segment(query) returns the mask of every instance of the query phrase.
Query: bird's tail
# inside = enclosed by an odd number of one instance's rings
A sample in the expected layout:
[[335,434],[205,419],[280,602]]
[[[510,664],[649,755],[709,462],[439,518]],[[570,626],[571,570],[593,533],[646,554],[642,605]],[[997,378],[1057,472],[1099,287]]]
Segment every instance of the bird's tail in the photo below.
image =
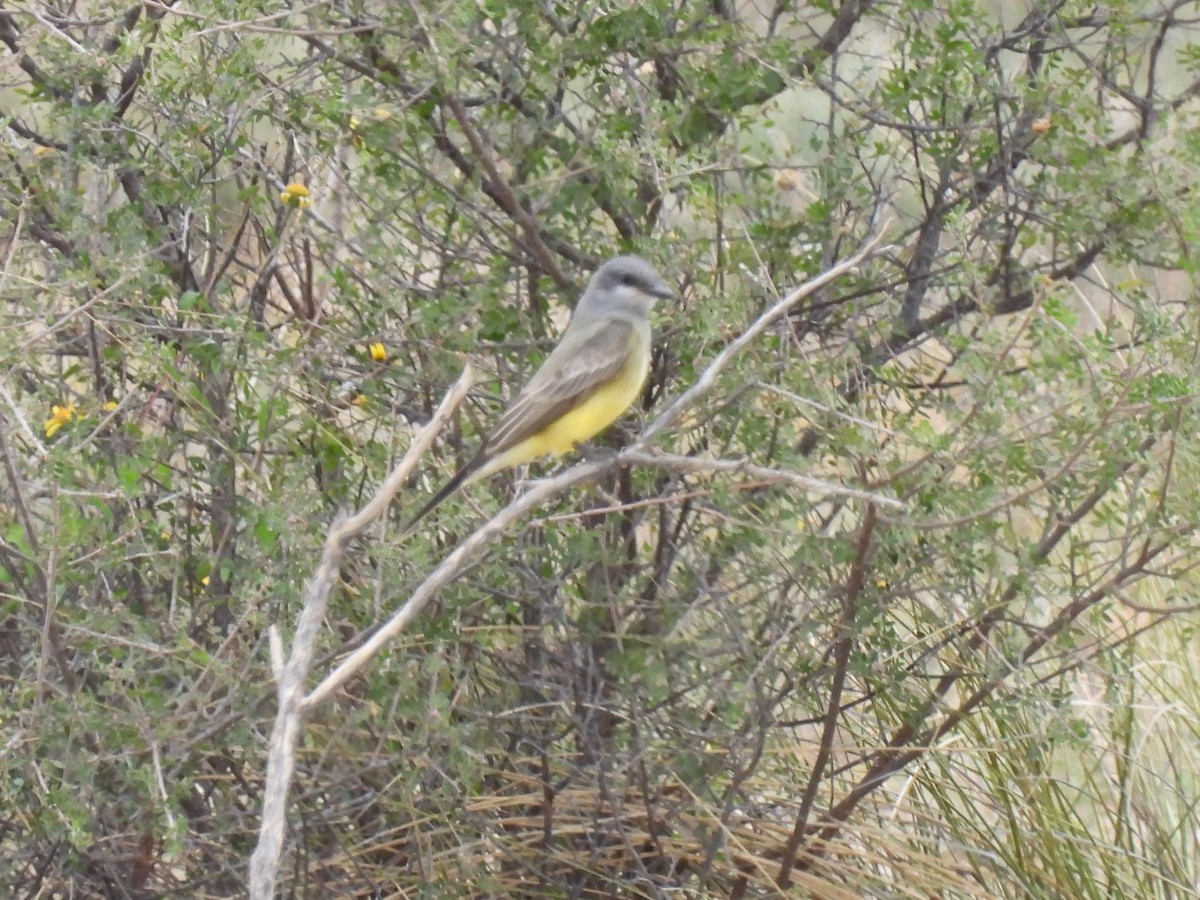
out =
[[407,523],[400,532],[402,536],[407,534],[429,513],[480,470],[488,460],[483,448],[474,457],[460,468],[420,509]]

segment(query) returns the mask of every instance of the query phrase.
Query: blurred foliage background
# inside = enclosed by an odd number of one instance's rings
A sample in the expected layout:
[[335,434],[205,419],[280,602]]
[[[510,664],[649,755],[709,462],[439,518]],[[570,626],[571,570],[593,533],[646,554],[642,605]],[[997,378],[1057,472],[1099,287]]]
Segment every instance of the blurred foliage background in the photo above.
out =
[[0,884],[11,897],[240,896],[256,835],[266,742],[276,703],[264,634],[273,622],[289,632],[329,523],[381,482],[468,358],[484,374],[389,521],[358,543],[331,602],[315,675],[319,676],[406,598],[427,570],[518,490],[511,476],[481,482],[442,507],[421,534],[397,541],[398,524],[472,451],[481,431],[554,344],[592,268],[619,251],[646,255],[681,291],[660,311],[653,369],[641,404],[602,440],[621,446],[779,296],[856,249],[878,222],[889,221],[888,251],[803,304],[724,372],[715,391],[658,445],[673,452],[797,471],[902,499],[903,513],[722,475],[631,470],[541,511],[454,584],[408,633],[306,724],[281,889],[286,896],[1187,897],[1200,892],[1200,673],[1194,588],[1200,506],[1197,455],[1196,183],[1200,183],[1200,4],[1193,2],[701,2],[588,3],[552,0],[122,3],[46,0],[0,10],[0,261]]

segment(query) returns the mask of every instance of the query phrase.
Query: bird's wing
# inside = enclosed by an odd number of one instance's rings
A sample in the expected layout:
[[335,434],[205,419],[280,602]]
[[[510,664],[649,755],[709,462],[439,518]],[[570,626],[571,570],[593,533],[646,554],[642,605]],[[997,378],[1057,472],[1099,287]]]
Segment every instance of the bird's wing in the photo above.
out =
[[486,444],[488,457],[500,454],[541,431],[581,403],[622,371],[633,348],[633,325],[624,319],[608,319],[593,324],[569,344],[565,341],[546,360],[527,385],[504,412],[489,435]]

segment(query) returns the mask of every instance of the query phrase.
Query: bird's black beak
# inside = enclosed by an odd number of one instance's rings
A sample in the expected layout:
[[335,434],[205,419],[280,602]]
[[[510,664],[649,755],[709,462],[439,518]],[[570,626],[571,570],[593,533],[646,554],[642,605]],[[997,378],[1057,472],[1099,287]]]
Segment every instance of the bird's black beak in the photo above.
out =
[[664,282],[658,282],[648,288],[648,293],[655,297],[665,300],[675,299],[675,291]]

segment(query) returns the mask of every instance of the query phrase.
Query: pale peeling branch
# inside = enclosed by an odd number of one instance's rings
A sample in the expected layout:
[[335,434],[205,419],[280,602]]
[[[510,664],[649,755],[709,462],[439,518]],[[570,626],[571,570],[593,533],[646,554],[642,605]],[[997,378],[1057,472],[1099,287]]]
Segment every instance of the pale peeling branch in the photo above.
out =
[[469,365],[444,398],[429,423],[420,430],[404,457],[367,504],[357,514],[335,521],[328,532],[319,565],[307,587],[289,658],[280,671],[280,642],[272,641],[272,665],[277,677],[278,710],[269,745],[262,815],[258,842],[250,861],[249,886],[251,900],[272,900],[286,826],[287,799],[295,766],[295,751],[301,732],[304,713],[303,691],[329,595],[338,578],[342,559],[349,543],[382,515],[474,382]]
[[347,657],[302,702],[302,711],[306,712],[323,701],[361,668],[393,638],[403,631],[419,614],[440,588],[453,581],[494,538],[506,531],[509,526],[550,499],[577,485],[595,480],[611,470],[623,465],[644,465],[684,472],[736,472],[773,483],[787,484],[832,495],[851,497],[895,508],[905,505],[894,499],[825,482],[795,473],[761,467],[736,460],[707,460],[646,451],[643,438],[627,449],[605,460],[577,465],[554,477],[537,482],[533,488],[505,507],[472,534],[438,565],[388,621]]
[[596,479],[622,461],[620,454],[607,460],[576,465],[556,476],[538,482],[527,492],[506,506],[473,533],[437,566],[396,613],[343,661],[303,701],[302,708],[306,711],[319,704],[363,666],[389,641],[404,630],[416,617],[432,598],[438,589],[454,580],[492,540],[533,509],[579,484]]

